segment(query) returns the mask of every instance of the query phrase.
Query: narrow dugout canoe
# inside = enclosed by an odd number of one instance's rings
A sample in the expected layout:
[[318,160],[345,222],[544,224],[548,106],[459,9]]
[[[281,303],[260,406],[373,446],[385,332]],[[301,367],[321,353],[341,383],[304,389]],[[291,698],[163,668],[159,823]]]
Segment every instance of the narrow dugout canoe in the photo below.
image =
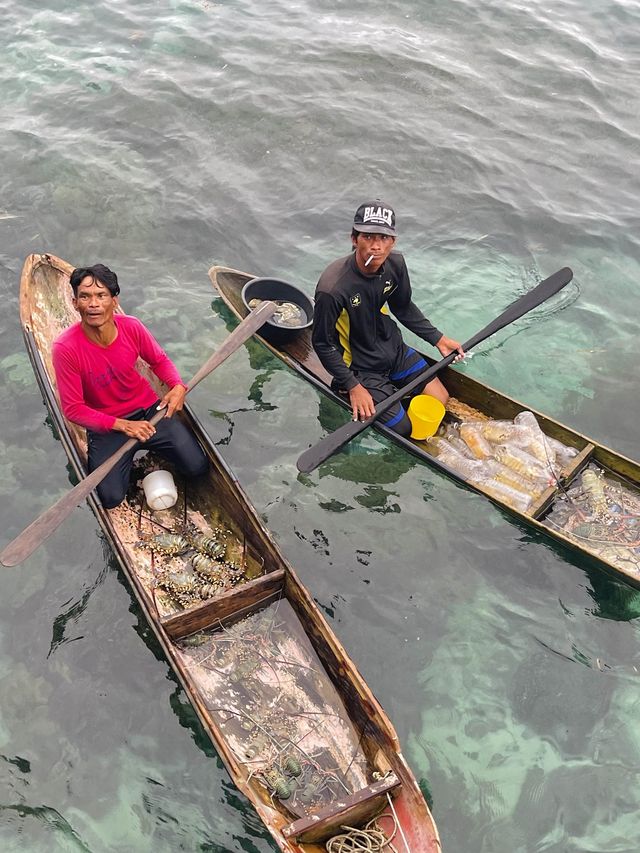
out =
[[[436,443],[404,438],[382,425],[374,424],[374,428],[419,458],[486,496],[530,526],[551,537],[617,577],[635,586],[640,586],[640,464],[631,460],[455,369],[446,368],[439,375],[451,395],[443,427],[494,421],[511,421],[525,411],[532,412],[545,436],[568,447],[573,454],[523,511],[502,497],[506,489],[497,494],[495,484],[488,486],[464,474],[463,465],[457,470],[450,463],[451,453],[446,463],[439,457]],[[285,341],[270,342],[260,335],[255,336],[287,365],[344,408],[349,408],[346,400],[330,390],[331,378],[320,362],[312,346],[310,329],[303,329]],[[242,300],[242,288],[253,276],[227,267],[215,266],[208,271],[214,287],[232,312],[241,320],[248,312]],[[429,365],[435,360],[424,354]]]
[[[115,510],[105,510],[93,494],[89,501],[169,662],[238,788],[247,796],[282,851],[289,853],[316,853],[354,849],[334,841],[345,825],[385,832],[399,853],[439,853],[441,847],[436,826],[420,789],[403,756],[393,726],[274,541],[192,411],[187,407],[182,415],[193,430],[210,460],[210,472],[200,483],[184,482],[175,474],[180,497],[173,508],[152,513],[145,504],[139,480],[148,471],[161,466],[150,452],[137,459],[127,500]],[[47,253],[28,257],[21,277],[20,314],[27,349],[49,413],[77,477],[85,476],[86,432],[62,417],[51,362],[51,345],[56,336],[78,317],[71,304],[70,265]]]

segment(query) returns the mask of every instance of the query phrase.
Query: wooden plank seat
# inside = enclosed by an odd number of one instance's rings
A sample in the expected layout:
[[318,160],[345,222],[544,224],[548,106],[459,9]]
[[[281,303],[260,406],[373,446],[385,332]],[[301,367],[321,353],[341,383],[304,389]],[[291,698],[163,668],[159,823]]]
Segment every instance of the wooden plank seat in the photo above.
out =
[[383,778],[339,800],[314,814],[297,820],[282,829],[283,836],[288,839],[294,839],[298,842],[309,843],[326,839],[342,831],[344,825],[355,827],[363,825],[381,812],[387,804],[386,794],[400,786],[400,779],[392,772]]
[[229,620],[236,613],[240,619],[281,594],[285,578],[285,570],[278,569],[220,594],[215,598],[163,618],[161,623],[170,639],[174,642],[192,634],[218,624],[225,620]]
[[589,443],[579,452],[561,472],[560,479],[562,486],[556,485],[549,486],[527,512],[527,514],[537,519],[541,518],[551,506],[555,498],[559,492],[563,491],[564,486],[572,481],[574,477],[586,467],[595,449],[594,445]]
[[569,463],[561,472],[561,480],[566,483],[570,481],[581,471],[585,468],[594,452],[595,447],[592,443],[588,443]]

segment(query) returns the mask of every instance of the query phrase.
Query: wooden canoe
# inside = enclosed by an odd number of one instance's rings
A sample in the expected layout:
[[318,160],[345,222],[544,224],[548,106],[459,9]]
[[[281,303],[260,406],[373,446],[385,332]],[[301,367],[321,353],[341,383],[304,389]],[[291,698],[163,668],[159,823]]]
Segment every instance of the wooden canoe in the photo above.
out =
[[[89,501],[164,652],[237,787],[247,796],[282,851],[289,853],[322,853],[328,840],[343,833],[342,825],[361,828],[372,822],[389,837],[395,832],[394,845],[398,853],[438,853],[441,849],[437,829],[422,793],[403,756],[393,726],[271,536],[192,411],[187,407],[181,415],[193,430],[210,460],[210,473],[201,483],[185,482],[174,472],[179,494],[175,507],[152,513],[145,504],[139,478],[160,465],[150,452],[137,457],[130,492],[121,507],[106,511],[93,494]],[[53,255],[43,254],[28,257],[21,277],[20,310],[25,343],[53,423],[78,479],[85,474],[86,440],[84,430],[65,420],[60,410],[51,363],[51,343],[77,316],[71,304],[70,265]]]
[[[640,465],[516,400],[452,368],[447,368],[439,374],[451,396],[443,425],[495,420],[511,421],[524,411],[532,412],[545,435],[569,448],[573,455],[524,511],[508,503],[492,492],[491,488],[474,481],[438,457],[432,442],[404,438],[384,426],[375,424],[375,428],[416,456],[484,495],[529,525],[583,556],[586,560],[635,586],[640,586]],[[331,378],[320,362],[312,346],[310,329],[303,329],[285,342],[274,343],[255,335],[281,360],[342,407],[349,408],[346,400],[330,390]],[[208,271],[213,285],[226,304],[239,319],[248,313],[241,296],[242,287],[254,276],[230,268],[215,266]],[[435,361],[424,355],[430,365]]]

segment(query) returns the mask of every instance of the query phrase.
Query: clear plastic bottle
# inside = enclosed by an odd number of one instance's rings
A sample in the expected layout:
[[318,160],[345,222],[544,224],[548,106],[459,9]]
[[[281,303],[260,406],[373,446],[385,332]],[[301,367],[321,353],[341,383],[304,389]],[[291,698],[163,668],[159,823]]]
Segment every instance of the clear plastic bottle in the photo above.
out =
[[501,443],[508,443],[516,438],[518,433],[518,426],[511,421],[505,420],[489,420],[478,423],[478,428],[482,435],[489,441],[494,444]]
[[460,436],[476,458],[481,459],[491,458],[493,455],[493,450],[491,445],[483,435],[477,421],[473,423],[462,423],[459,428]]
[[[531,505],[538,485],[493,459],[477,459],[471,458],[459,452],[440,435],[436,443],[438,448],[437,458],[469,482],[480,487],[489,494],[508,505],[522,512],[526,512]],[[503,481],[495,479],[503,474]]]
[[555,464],[554,468],[558,474],[564,468],[568,465],[571,460],[577,456],[579,452],[577,448],[570,446],[564,444],[555,438],[545,435],[545,441],[555,453]]
[[477,483],[488,478],[489,475],[486,462],[482,460],[470,458],[458,452],[450,445],[438,453],[438,459],[469,481],[473,483]]
[[515,424],[525,427],[529,430],[531,437],[530,441],[526,446],[527,451],[537,458],[540,462],[553,471],[556,459],[556,452],[540,427],[533,413],[529,411],[522,411],[514,419]]
[[486,492],[502,502],[524,513],[530,508],[532,501],[532,497],[504,483],[492,479],[479,483]]
[[443,434],[443,436],[451,447],[458,451],[462,455],[468,458],[476,458],[470,449],[460,436],[459,430],[456,426],[449,424]]
[[493,460],[489,470],[492,479],[516,489],[524,493],[534,499],[540,496],[548,484],[543,480],[535,480],[525,476],[510,468],[497,460]]
[[500,462],[519,474],[534,481],[539,480],[547,482],[553,479],[551,472],[545,466],[541,464],[539,460],[522,448],[512,445],[498,445],[495,449],[495,458]]
[[431,453],[435,456],[439,456],[442,452],[446,452],[450,448],[450,444],[443,435],[437,434],[426,439],[425,443]]

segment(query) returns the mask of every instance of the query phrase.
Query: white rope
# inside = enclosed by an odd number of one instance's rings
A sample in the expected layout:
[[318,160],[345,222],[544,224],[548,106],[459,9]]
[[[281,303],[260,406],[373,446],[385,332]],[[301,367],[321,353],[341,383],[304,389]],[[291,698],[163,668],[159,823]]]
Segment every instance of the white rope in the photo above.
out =
[[401,836],[406,849],[407,853],[411,853],[408,843],[400,822],[398,818],[390,796],[388,792],[386,794],[393,816],[396,828],[399,830]]
[[[392,842],[396,835],[399,826],[396,813],[392,805],[392,814],[386,812],[373,819],[362,829],[352,827],[345,825],[341,826],[345,833],[334,836],[325,843],[327,853],[379,853],[384,850],[388,853],[398,853]],[[393,824],[393,829],[389,838],[378,822],[384,817],[389,818]]]

